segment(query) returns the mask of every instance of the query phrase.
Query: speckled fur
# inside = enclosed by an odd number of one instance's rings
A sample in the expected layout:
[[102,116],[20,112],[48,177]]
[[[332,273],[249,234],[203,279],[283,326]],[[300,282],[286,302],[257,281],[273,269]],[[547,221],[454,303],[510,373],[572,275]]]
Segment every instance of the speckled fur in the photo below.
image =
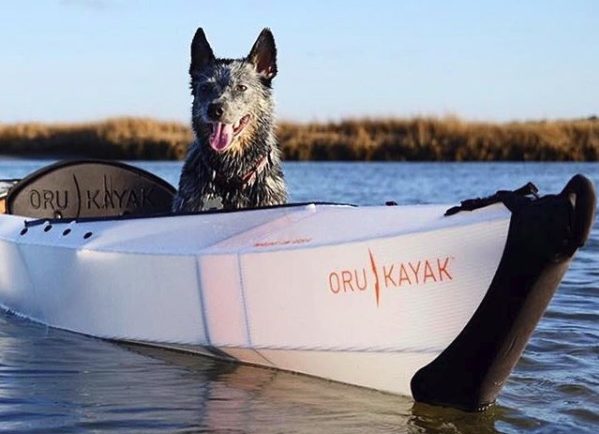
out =
[[[280,161],[280,153],[274,131],[274,105],[271,84],[276,72],[276,50],[273,37],[268,29],[263,30],[247,57],[240,59],[220,59],[215,58],[201,28],[197,31],[192,44],[192,59],[190,71],[193,100],[192,113],[192,126],[196,140],[190,145],[179,182],[179,191],[173,203],[173,212],[192,212],[207,208],[213,199],[219,199],[225,209],[267,206],[286,203],[287,197],[286,187]],[[252,115],[249,123],[235,139],[230,148],[219,154],[208,145],[209,130],[208,105],[215,102],[223,105],[223,122],[234,124],[246,114]],[[256,163],[267,155],[266,165],[257,175],[254,182],[242,185],[236,182],[255,167]],[[246,86],[244,91],[239,90],[240,85]]]

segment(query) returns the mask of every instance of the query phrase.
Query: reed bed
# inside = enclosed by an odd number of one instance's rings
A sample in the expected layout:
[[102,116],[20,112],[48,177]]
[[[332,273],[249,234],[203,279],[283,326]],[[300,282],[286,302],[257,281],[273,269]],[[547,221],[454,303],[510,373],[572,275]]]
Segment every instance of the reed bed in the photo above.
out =
[[[536,121],[500,123],[464,121],[456,117],[434,118],[428,116],[408,119],[355,119],[325,123],[304,123],[280,122],[277,132],[284,158],[288,160],[347,161],[597,161],[599,157],[599,121],[596,117],[574,120]],[[193,136],[187,124],[143,118],[116,118],[98,122],[77,124],[46,124],[38,123],[0,124],[0,154],[25,157],[66,157],[120,159],[171,160],[182,159]]]

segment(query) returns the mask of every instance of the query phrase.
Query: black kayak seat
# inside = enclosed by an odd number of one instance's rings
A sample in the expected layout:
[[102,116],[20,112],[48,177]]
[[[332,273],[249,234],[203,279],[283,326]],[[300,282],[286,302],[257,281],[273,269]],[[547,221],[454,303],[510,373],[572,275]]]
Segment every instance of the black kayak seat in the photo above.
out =
[[120,162],[97,160],[73,160],[58,162],[37,170],[11,187],[6,197],[6,213],[36,218],[63,218],[110,217],[128,215],[150,215],[170,212],[176,189],[166,181],[142,169]]

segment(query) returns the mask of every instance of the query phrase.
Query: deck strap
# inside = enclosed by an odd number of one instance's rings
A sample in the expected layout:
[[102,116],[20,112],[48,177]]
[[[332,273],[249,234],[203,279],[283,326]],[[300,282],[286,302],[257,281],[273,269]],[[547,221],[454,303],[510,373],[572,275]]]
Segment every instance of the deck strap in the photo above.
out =
[[472,211],[478,209],[497,203],[503,203],[512,212],[516,206],[524,201],[526,202],[540,198],[538,197],[538,189],[533,183],[529,182],[525,185],[515,190],[498,190],[495,194],[482,198],[469,199],[462,201],[459,206],[455,206],[447,210],[444,215],[446,216],[450,216],[462,211]]

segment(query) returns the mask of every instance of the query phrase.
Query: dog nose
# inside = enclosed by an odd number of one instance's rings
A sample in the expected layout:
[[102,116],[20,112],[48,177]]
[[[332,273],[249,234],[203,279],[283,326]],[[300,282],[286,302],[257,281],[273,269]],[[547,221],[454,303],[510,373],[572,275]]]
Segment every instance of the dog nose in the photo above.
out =
[[210,103],[208,107],[208,115],[210,119],[215,120],[219,120],[222,116],[224,112],[223,105],[219,103]]

